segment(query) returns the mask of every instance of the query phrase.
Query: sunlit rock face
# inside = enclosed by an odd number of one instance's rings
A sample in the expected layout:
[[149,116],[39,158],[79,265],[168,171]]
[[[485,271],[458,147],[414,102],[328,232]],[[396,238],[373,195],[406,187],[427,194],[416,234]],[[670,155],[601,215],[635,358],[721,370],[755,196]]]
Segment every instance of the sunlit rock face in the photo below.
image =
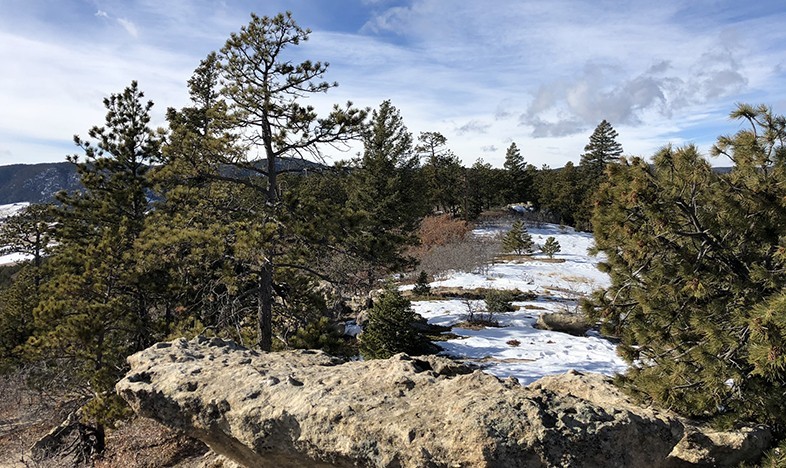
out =
[[[212,450],[243,465],[258,467],[349,466],[409,467],[446,466],[526,467],[531,466],[680,466],[689,450],[676,459],[672,452],[685,436],[697,431],[672,413],[637,407],[612,386],[606,377],[573,372],[522,388],[514,379],[504,381],[440,357],[413,358],[401,354],[387,360],[344,362],[317,351],[259,353],[222,340],[199,337],[191,341],[181,340],[158,344],[129,358],[131,370],[117,386],[117,392],[139,413],[204,441]],[[693,463],[722,463],[703,448],[704,459],[693,459]],[[733,458],[739,460],[739,450],[732,450]]]

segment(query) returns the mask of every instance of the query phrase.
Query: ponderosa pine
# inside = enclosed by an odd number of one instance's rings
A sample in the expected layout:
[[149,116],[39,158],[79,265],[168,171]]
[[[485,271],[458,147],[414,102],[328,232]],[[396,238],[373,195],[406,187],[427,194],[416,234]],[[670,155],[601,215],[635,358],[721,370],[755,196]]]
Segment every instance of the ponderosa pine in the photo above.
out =
[[786,324],[783,296],[786,285],[786,169],[786,125],[783,117],[762,106],[755,108],[742,105],[731,115],[750,124],[733,136],[720,137],[711,153],[728,156],[735,165],[729,174],[717,174],[694,146],[664,148],[656,155],[652,165],[638,158],[610,166],[608,183],[602,184],[593,220],[597,249],[608,257],[601,267],[611,275],[611,286],[584,306],[592,319],[601,321],[603,332],[621,338],[620,353],[633,365],[623,379],[634,391],[687,415],[731,422],[742,420],[771,424],[781,429],[786,410],[782,395],[786,362],[781,351]]

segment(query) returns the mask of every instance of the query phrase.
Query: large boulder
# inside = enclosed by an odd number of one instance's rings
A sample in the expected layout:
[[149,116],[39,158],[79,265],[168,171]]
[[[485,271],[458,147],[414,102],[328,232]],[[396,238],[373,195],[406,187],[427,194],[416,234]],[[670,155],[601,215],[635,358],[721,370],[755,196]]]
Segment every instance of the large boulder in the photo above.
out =
[[[608,380],[594,379],[595,389],[580,395],[555,383],[526,388],[513,379],[503,381],[440,357],[411,358],[401,354],[387,360],[343,362],[318,351],[259,353],[219,339],[197,338],[191,341],[181,340],[156,345],[130,357],[131,371],[117,385],[117,391],[135,411],[205,442],[214,451],[248,467],[347,466],[410,467],[443,466],[527,467],[532,466],[680,466],[690,461],[673,457],[672,451],[693,429],[673,414],[650,409],[640,410],[618,393],[603,403],[595,402],[604,389],[614,390]],[[578,381],[579,373],[568,377]]]

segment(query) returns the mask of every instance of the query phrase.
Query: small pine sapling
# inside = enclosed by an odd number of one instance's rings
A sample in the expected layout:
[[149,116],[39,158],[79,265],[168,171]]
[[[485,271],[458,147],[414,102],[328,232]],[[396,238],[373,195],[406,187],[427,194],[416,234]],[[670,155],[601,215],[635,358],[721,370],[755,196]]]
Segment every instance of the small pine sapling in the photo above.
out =
[[406,353],[412,355],[428,354],[431,350],[430,341],[411,325],[418,319],[411,306],[410,301],[403,297],[395,287],[388,286],[369,311],[369,316],[362,333],[359,337],[359,351],[364,359],[386,359],[398,353]]
[[515,307],[512,305],[513,295],[510,291],[500,290],[494,290],[492,289],[487,292],[484,299],[485,299],[486,308],[489,313],[502,313],[516,311]]
[[524,224],[522,221],[517,221],[512,224],[511,230],[506,233],[502,239],[503,251],[507,253],[513,252],[519,255],[528,254],[532,253],[533,249],[533,241]]
[[431,292],[431,288],[429,284],[429,279],[427,274],[425,271],[421,271],[419,275],[415,285],[413,289],[413,294],[420,296],[428,296]]
[[558,241],[553,236],[549,236],[546,240],[544,244],[540,250],[550,258],[553,258],[554,254],[555,254],[561,251],[561,247]]

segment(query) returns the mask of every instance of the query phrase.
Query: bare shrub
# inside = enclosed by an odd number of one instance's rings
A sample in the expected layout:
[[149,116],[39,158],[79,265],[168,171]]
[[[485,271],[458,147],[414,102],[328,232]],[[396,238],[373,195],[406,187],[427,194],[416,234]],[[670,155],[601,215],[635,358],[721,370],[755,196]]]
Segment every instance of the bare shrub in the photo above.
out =
[[487,274],[495,255],[499,249],[498,243],[492,240],[469,237],[460,241],[434,247],[423,253],[420,258],[420,269],[432,272],[433,276],[440,277],[452,271],[470,272],[484,275]]
[[435,246],[444,245],[460,241],[466,237],[468,233],[472,230],[472,226],[467,222],[463,220],[455,218],[449,215],[439,215],[437,216],[429,216],[423,219],[419,228],[418,235],[420,242],[419,248],[427,250]]

